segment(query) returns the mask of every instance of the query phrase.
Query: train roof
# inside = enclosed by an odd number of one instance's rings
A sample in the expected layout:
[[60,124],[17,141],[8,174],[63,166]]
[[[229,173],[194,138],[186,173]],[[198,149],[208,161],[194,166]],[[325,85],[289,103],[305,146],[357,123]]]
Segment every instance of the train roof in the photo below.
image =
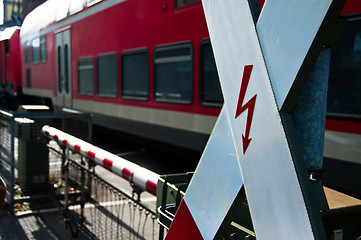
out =
[[36,8],[27,15],[24,20],[21,29],[21,35],[25,35],[29,33],[37,32],[52,24],[55,20],[55,16],[59,6],[60,6],[62,1],[54,0],[49,0],[47,1]]
[[84,8],[89,7],[104,0],[49,0],[36,8],[25,17],[23,24],[21,28],[21,34],[22,36],[38,32],[47,27],[68,17],[68,15],[72,15],[83,10]]
[[13,27],[6,28],[2,31],[0,33],[0,41],[9,40],[13,35],[16,31],[20,29],[21,28],[17,26],[13,26]]

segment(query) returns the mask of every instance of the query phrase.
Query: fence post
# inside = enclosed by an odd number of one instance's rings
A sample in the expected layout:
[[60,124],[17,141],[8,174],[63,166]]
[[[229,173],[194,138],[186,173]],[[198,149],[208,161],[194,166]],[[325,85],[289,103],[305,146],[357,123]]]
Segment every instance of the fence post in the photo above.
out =
[[11,137],[10,141],[11,147],[11,163],[10,182],[10,212],[13,213],[14,213],[14,199],[15,191],[14,193],[15,179],[15,121],[14,117],[11,117],[10,124],[10,133]]
[[64,197],[65,204],[64,205],[64,210],[67,217],[68,213],[69,195],[69,165],[68,154],[68,150],[65,149],[67,148],[61,148],[63,149],[62,160],[63,168],[62,168],[64,171],[65,184]]
[[91,197],[92,191],[92,181],[89,173],[91,173],[95,174],[95,164],[93,162],[89,161],[87,161],[88,165],[88,171],[87,175],[88,173],[87,184],[87,193],[86,197],[87,201],[89,201]]
[[83,225],[84,219],[84,210],[86,198],[85,197],[86,185],[85,187],[85,163],[84,158],[85,157],[81,156],[81,164],[84,168],[81,168],[81,200],[80,198],[81,213],[79,219],[79,224],[82,225]]

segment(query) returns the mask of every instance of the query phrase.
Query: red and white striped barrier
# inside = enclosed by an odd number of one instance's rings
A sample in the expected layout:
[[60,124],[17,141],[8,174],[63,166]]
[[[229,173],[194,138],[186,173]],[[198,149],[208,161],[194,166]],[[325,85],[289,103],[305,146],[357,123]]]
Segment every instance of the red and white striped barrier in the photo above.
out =
[[91,161],[97,164],[102,166],[127,180],[143,190],[144,190],[154,195],[156,195],[157,182],[159,177],[159,175],[151,171],[137,165],[113,154],[70,135],[59,130],[55,128],[45,125],[42,129],[43,134],[48,138],[55,141],[62,146],[75,152],[87,158]]

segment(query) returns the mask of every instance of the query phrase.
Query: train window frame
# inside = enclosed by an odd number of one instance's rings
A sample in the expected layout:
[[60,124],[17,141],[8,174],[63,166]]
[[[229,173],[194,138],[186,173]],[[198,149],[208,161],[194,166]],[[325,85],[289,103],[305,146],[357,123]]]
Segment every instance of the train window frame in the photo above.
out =
[[[361,31],[357,32],[353,29],[359,29],[358,27],[350,29],[349,24],[357,23],[361,27],[361,15],[355,15],[345,16],[347,23],[343,32],[335,45],[331,47],[330,69],[329,74],[329,80],[327,102],[327,118],[347,120],[352,120],[361,121],[361,111],[359,110],[361,105],[361,78],[356,84],[358,87],[353,86],[355,81],[352,81],[353,85],[345,84],[344,78],[356,80],[358,79],[352,77],[356,75],[361,75],[361,70],[356,70],[359,68],[351,67],[356,65],[355,61],[360,64],[361,60]],[[356,33],[358,37],[357,44],[357,52],[360,53],[355,56],[355,51]],[[352,47],[350,52],[354,54],[349,53],[346,48],[338,48],[343,46]],[[351,68],[345,68],[346,65],[342,59],[349,62]],[[355,107],[350,107],[349,102],[355,104],[356,98],[358,100]],[[342,51],[340,56],[336,55],[340,49]],[[346,40],[351,39],[353,44],[351,44]],[[350,89],[356,92],[349,92]],[[355,38],[350,38],[350,36],[355,36]],[[350,35],[346,35],[349,31]],[[344,98],[348,98],[348,101]],[[356,93],[356,95],[351,93]]]
[[199,52],[199,99],[201,104],[206,107],[220,108],[223,106],[224,100],[222,90],[220,85],[220,81],[217,69],[216,67],[217,76],[219,84],[219,89],[222,96],[222,101],[220,102],[212,101],[205,99],[204,94],[204,88],[205,84],[204,77],[205,76],[204,71],[204,47],[208,45],[210,45],[212,50],[211,42],[210,39],[205,39],[200,43]]
[[190,4],[194,4],[199,2],[200,4],[201,0],[174,0],[175,7],[177,8],[186,6]]
[[[95,90],[94,85],[95,78],[94,75],[94,57],[92,56],[88,57],[83,57],[79,58],[77,62],[78,78],[78,94],[81,96],[89,96],[93,97],[94,95]],[[91,79],[87,77],[86,79],[85,77],[86,86],[92,86],[91,87],[91,91],[89,91],[87,87],[84,88],[84,94],[82,91],[82,82],[83,82],[81,78],[81,70],[91,70],[91,74],[90,75]],[[84,64],[84,66],[80,66],[81,64],[79,63],[92,63],[87,65]]]
[[[130,50],[122,52],[121,57],[120,55],[121,83],[121,95],[123,99],[142,100],[144,101],[149,99],[149,80],[150,82],[149,73],[149,53],[148,49],[144,49]],[[146,86],[146,90],[142,89],[138,90],[139,93],[137,95],[137,89],[134,90],[135,94],[123,92],[125,91],[125,84],[127,84],[127,76],[125,76],[127,68],[123,65],[127,62],[125,62],[125,57],[129,57],[130,56],[134,58],[135,57],[145,53],[145,57],[146,61],[144,69],[142,69],[136,72],[138,72],[145,73],[145,78],[144,80],[143,78],[141,83],[137,82],[138,86],[144,84]],[[143,92],[146,94],[141,94],[141,92]],[[131,71],[134,72],[136,71]],[[133,77],[135,76],[130,76]]]
[[58,6],[57,11],[55,17],[55,21],[58,22],[68,17],[69,8],[70,2],[72,0],[63,0],[61,4]]
[[81,11],[84,9],[84,1],[71,1],[69,7],[69,15],[72,15]]
[[47,35],[41,35],[40,38],[40,60],[43,64],[44,63],[47,61],[47,48],[46,43],[47,45],[46,36]]
[[89,7],[98,3],[104,0],[86,0],[86,6]]
[[25,62],[26,64],[30,64],[30,41],[26,41],[24,45],[25,45]]
[[36,37],[31,40],[32,56],[32,62],[33,64],[37,64],[40,63],[40,37]]
[[[158,46],[154,48],[153,55],[153,94],[155,102],[188,105],[192,104],[194,96],[194,59],[193,46],[191,41],[175,44]],[[190,80],[188,84],[189,91],[188,95],[190,95],[185,99],[181,99],[178,97],[182,96],[182,93],[176,92],[173,93],[169,92],[165,92],[166,96],[164,98],[164,93],[159,92],[158,89],[162,82],[158,82],[158,66],[163,64],[184,63],[189,62],[188,64],[190,69]],[[172,51],[183,50],[188,48],[189,54],[185,55],[157,57],[158,54],[164,52],[168,51],[168,55]],[[162,81],[168,83],[168,89],[171,82],[169,79],[166,81]],[[180,74],[174,74],[174,76],[181,77]],[[177,85],[183,85],[184,88],[185,83]],[[170,69],[169,65],[166,69]],[[174,79],[172,82],[176,82]],[[176,68],[179,68],[177,65]]]
[[[119,94],[118,87],[119,89],[118,72],[118,66],[119,66],[117,53],[107,53],[109,54],[105,54],[99,55],[97,57],[97,94],[99,97],[112,98],[117,98]],[[115,79],[111,79],[116,83],[110,84],[112,86],[105,86],[109,84],[104,85],[104,84],[101,79],[102,69],[100,65],[100,61],[105,59],[108,58],[114,58],[115,62],[113,68],[114,66]],[[106,87],[107,91],[101,92],[103,85]],[[102,65],[105,67],[109,67],[110,65],[109,63]],[[106,92],[108,91],[111,90],[109,91],[115,90],[115,92],[113,93]],[[106,71],[105,70],[104,73],[108,73],[112,71]],[[106,77],[105,79],[109,79],[111,78]]]

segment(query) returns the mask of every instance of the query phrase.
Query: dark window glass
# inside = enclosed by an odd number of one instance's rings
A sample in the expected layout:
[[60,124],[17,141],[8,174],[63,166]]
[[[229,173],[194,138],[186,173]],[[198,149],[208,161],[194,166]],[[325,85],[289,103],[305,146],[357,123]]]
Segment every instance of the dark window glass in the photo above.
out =
[[58,71],[57,69],[58,77],[58,90],[61,94],[62,90],[62,76],[61,71],[62,73],[62,66],[61,62],[62,64],[61,53],[61,48],[62,47],[58,46],[57,51],[58,60],[57,58]]
[[121,71],[122,91],[122,96],[125,97],[144,99],[147,99],[148,95],[148,79],[149,73],[148,68],[149,70],[148,63],[148,52],[139,52],[135,53],[127,53],[122,55],[121,63],[122,65]]
[[331,59],[328,96],[327,110],[329,114],[356,116],[357,114],[359,118],[361,114],[361,21],[349,21],[342,35],[335,46],[332,47],[331,52]]
[[44,35],[40,37],[40,54],[41,60],[42,62],[46,62],[46,36]]
[[223,97],[219,80],[218,74],[214,57],[212,48],[210,42],[207,42],[202,45],[201,50],[201,91],[200,93],[201,101],[204,105],[208,106],[221,107],[223,103]]
[[5,54],[9,54],[10,52],[9,40],[5,40],[4,42]]
[[32,40],[32,59],[33,63],[39,63],[40,59],[40,38],[36,38]]
[[83,58],[78,60],[78,69],[79,89],[79,94],[82,95],[86,95],[93,96],[94,94],[94,65],[93,58],[91,57],[89,58]]
[[187,104],[192,102],[193,90],[192,86],[193,84],[193,70],[192,49],[191,44],[183,44],[174,46],[162,47],[155,49],[154,67],[155,99],[157,101]]
[[65,89],[66,93],[69,93],[69,87],[70,89],[69,83],[70,85],[69,80],[69,74],[70,76],[69,67],[70,63],[69,54],[69,48],[67,44],[64,47],[64,56],[65,78]]
[[25,60],[26,64],[29,64],[30,62],[30,44],[29,42],[25,42]]
[[117,55],[115,54],[110,54],[112,55],[108,55],[100,56],[98,58],[97,64],[98,74],[98,95],[104,97],[117,97],[118,91],[117,92],[118,87],[117,80]]
[[180,7],[191,3],[198,2],[201,0],[175,0],[176,2],[176,7]]
[[26,69],[26,86],[27,88],[31,88],[32,84],[31,86],[31,70],[30,69]]

